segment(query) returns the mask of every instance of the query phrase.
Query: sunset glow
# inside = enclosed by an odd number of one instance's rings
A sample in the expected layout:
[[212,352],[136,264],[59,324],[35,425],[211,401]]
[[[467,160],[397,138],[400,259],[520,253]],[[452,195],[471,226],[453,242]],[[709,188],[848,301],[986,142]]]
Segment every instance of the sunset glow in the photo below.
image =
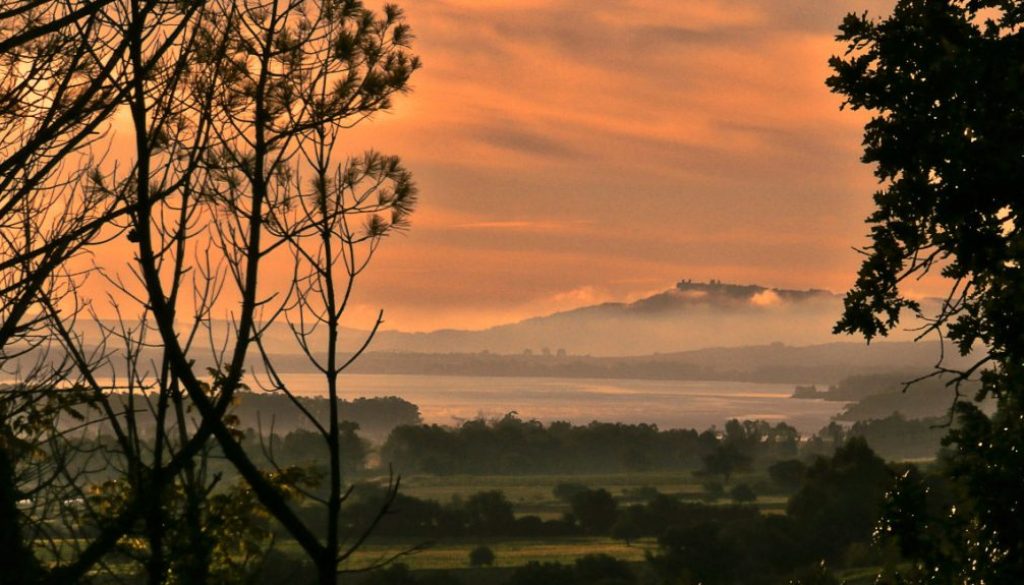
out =
[[[355,130],[351,148],[371,147],[401,155],[415,174],[423,195],[410,232],[386,243],[376,264],[360,286],[360,304],[385,308],[390,326],[402,329],[482,327],[599,300],[622,300],[670,287],[678,278],[719,279],[795,288],[847,289],[859,260],[849,247],[861,243],[875,183],[869,168],[859,163],[862,115],[839,111],[840,99],[825,88],[828,57],[842,49],[833,40],[841,16],[865,3],[792,1],[659,2],[644,0],[591,3],[552,0],[523,3],[430,0],[406,6],[425,65],[414,80],[414,93],[397,101],[395,111]],[[880,13],[891,9],[891,2],[868,3]]]
[[[597,302],[625,301],[670,288],[679,278],[712,279],[787,288],[821,288],[842,292],[850,286],[859,258],[850,248],[863,243],[875,182],[870,169],[859,162],[864,113],[840,112],[841,99],[825,88],[829,57],[842,49],[833,40],[841,16],[865,3],[732,0],[670,2],[627,0],[595,4],[563,0],[536,0],[526,3],[428,0],[404,6],[425,67],[412,78],[413,93],[396,98],[393,109],[344,133],[339,151],[354,154],[370,149],[401,156],[421,189],[421,203],[412,218],[412,230],[384,242],[372,267],[359,279],[350,315],[353,327],[365,326],[383,308],[388,328],[415,331],[445,328],[478,329]],[[130,151],[128,120],[115,121],[112,155]],[[890,0],[867,3],[880,15],[891,8]]]

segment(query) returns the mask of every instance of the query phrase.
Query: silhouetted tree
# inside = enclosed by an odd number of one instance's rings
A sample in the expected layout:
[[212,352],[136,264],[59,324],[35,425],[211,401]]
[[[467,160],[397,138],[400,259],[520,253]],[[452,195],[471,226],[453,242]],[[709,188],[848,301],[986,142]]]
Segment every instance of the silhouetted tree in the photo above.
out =
[[[0,10],[4,98],[0,112],[0,367],[25,382],[1,388],[0,409],[4,414],[3,462],[14,468],[15,486],[0,486],[0,496],[31,500],[7,522],[20,524],[0,536],[20,539],[58,559],[39,579],[74,583],[124,541],[149,583],[163,583],[176,574],[193,583],[226,578],[214,565],[234,566],[233,579],[244,579],[253,556],[262,513],[271,515],[310,557],[322,583],[335,583],[339,564],[360,546],[388,506],[344,539],[339,515],[346,496],[342,442],[356,437],[338,413],[337,378],[370,342],[343,352],[337,334],[354,284],[384,237],[405,227],[417,195],[409,173],[396,158],[372,152],[338,161],[338,132],[390,107],[392,96],[404,92],[419,63],[407,50],[412,38],[400,10],[390,4],[374,13],[357,0],[63,2],[16,1]],[[294,398],[262,344],[262,335],[273,321],[288,321],[299,347],[324,376],[330,402],[326,416],[318,417],[291,401],[313,423],[326,453],[322,503],[327,521],[317,534],[295,508],[314,478],[300,469],[258,466],[229,408],[246,388],[242,380],[253,353],[259,351],[272,390]],[[113,325],[98,323],[100,339],[84,340],[78,320],[93,317],[79,286],[85,273],[107,281],[119,317]],[[99,125],[123,111],[132,152],[119,169],[90,158],[88,148],[105,140]],[[75,255],[126,243],[134,252],[127,277],[70,265]],[[217,452],[244,478],[244,485],[214,495],[217,476],[206,472],[214,438]],[[268,258],[291,253],[289,278],[266,280]],[[128,380],[117,401],[99,380],[103,367]],[[227,333],[213,331],[213,313],[234,305]],[[78,420],[76,437],[61,426],[61,418]],[[82,428],[107,435],[90,446]],[[79,169],[61,165],[71,155],[86,161]],[[39,423],[29,427],[12,424],[23,415]],[[78,533],[88,518],[91,534]],[[70,531],[58,542],[54,530]],[[33,457],[18,455],[23,444]]]
[[730,497],[734,502],[739,504],[750,503],[756,501],[757,495],[749,485],[744,483],[734,486],[730,492]]
[[801,486],[805,476],[807,467],[803,462],[795,459],[776,462],[768,468],[769,475],[773,482],[786,492],[794,492]]
[[786,512],[799,526],[804,538],[815,544],[815,548],[830,559],[842,552],[848,544],[856,541],[863,542],[868,541],[881,514],[883,498],[893,480],[893,474],[884,461],[876,455],[862,438],[852,438],[830,458],[820,458],[808,468],[804,485],[789,499]]
[[555,485],[552,491],[553,496],[559,500],[570,504],[575,496],[588,490],[588,487],[582,484],[570,482],[562,482]]
[[575,494],[571,500],[572,514],[586,533],[591,534],[607,534],[616,520],[618,512],[617,503],[609,492],[603,489],[591,490],[590,489]]
[[494,490],[476,493],[467,499],[464,506],[468,522],[468,528],[472,534],[481,535],[501,535],[510,534],[515,520],[513,508],[503,492]]
[[635,517],[637,514],[633,512],[632,507],[623,511],[611,528],[611,533],[612,538],[623,541],[627,546],[631,546],[633,541],[642,535],[641,529]]
[[835,330],[862,334],[869,340],[894,328],[905,310],[920,312],[920,304],[904,294],[901,284],[937,270],[949,283],[949,290],[936,315],[927,315],[928,329],[948,338],[963,355],[976,350],[983,355],[967,370],[953,372],[961,380],[980,372],[982,388],[974,398],[995,397],[998,412],[990,419],[968,404],[956,408],[958,428],[948,438],[953,454],[948,472],[959,487],[958,515],[966,515],[966,523],[976,528],[968,542],[960,541],[946,557],[955,565],[941,564],[933,571],[954,582],[967,574],[973,582],[1016,582],[1024,579],[1024,515],[1006,512],[1024,508],[1024,453],[1018,446],[1024,433],[1024,230],[1021,220],[1020,187],[1024,182],[1024,72],[1018,65],[1024,57],[1024,4],[1011,0],[899,0],[890,16],[880,19],[850,13],[842,24],[838,39],[849,47],[845,55],[831,60],[835,72],[827,84],[846,99],[845,105],[874,113],[864,133],[864,162],[873,163],[882,187],[875,197],[876,210],[868,219],[872,236],[854,288],[846,295],[844,313]]
[[469,562],[470,566],[475,567],[490,566],[494,564],[495,560],[495,555],[492,549],[486,546],[478,546],[471,550],[469,554]]
[[637,582],[637,577],[626,562],[605,554],[590,554],[579,558],[574,562],[573,571],[577,582],[581,584],[606,585],[629,585]]
[[724,533],[719,522],[704,522],[685,526],[671,527],[657,540],[661,554],[650,558],[650,562],[665,582],[690,583],[702,583],[708,585],[728,585],[740,582],[740,578],[743,574],[743,568],[739,561],[743,556],[736,543],[729,535]]
[[727,483],[735,472],[749,470],[751,463],[751,458],[740,451],[741,447],[734,443],[724,441],[715,448],[713,452],[703,458],[705,474],[722,476],[723,481]]
[[[57,561],[32,577],[22,573],[18,581],[74,582],[96,567],[145,510],[152,521],[159,513],[160,487],[197,455],[209,433],[199,432],[171,455],[158,446],[148,463],[126,411],[118,411],[105,394],[78,370],[93,368],[106,359],[102,342],[90,353],[81,353],[74,325],[86,312],[75,293],[83,275],[72,266],[74,260],[110,239],[134,209],[131,203],[109,189],[101,158],[90,150],[105,140],[104,125],[127,108],[138,89],[177,85],[172,74],[180,71],[180,56],[192,54],[192,40],[204,2],[186,3],[32,0],[7,2],[0,9],[0,75],[4,88],[0,111],[0,371],[19,382],[0,387],[1,457],[12,472],[1,496],[32,503],[27,506],[4,502],[4,537],[23,538],[33,546],[22,548],[7,541],[4,550],[24,550],[17,562],[38,567],[33,554],[45,550]],[[122,487],[132,495],[113,515],[86,534],[75,518],[93,515],[85,491],[95,475],[86,472],[86,460],[105,460],[123,470]],[[117,441],[85,449],[79,436],[94,428],[98,416]],[[194,168],[196,157],[179,159],[180,166]],[[80,433],[68,433],[68,420],[75,420]],[[167,117],[166,109],[157,107],[154,115]],[[163,34],[146,34],[156,26]],[[181,143],[190,141],[186,130]]]

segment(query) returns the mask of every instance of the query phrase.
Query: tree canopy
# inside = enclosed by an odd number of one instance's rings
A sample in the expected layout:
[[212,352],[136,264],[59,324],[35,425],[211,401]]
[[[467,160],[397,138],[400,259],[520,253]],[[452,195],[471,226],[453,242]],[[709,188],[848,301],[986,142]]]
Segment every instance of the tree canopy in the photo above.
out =
[[[1024,201],[1024,2],[999,0],[899,0],[890,16],[879,19],[861,13],[846,16],[837,38],[847,46],[847,52],[830,60],[834,73],[827,85],[846,98],[844,105],[873,112],[865,128],[863,161],[873,164],[882,188],[874,195],[876,208],[870,217],[870,241],[856,283],[845,299],[845,312],[835,331],[863,334],[869,340],[896,327],[904,310],[921,311],[920,305],[903,291],[904,282],[937,271],[950,285],[938,314],[922,315],[930,323],[921,334],[934,333],[953,342],[960,353],[981,355],[972,367],[956,372],[955,382],[979,375],[983,384],[974,398],[996,397],[997,411],[990,418],[968,401],[959,402],[940,472],[952,483],[943,497],[904,476],[889,497],[892,520],[882,531],[899,539],[906,554],[917,557],[920,582],[1020,582],[1024,577],[1024,522],[1021,517],[1024,453],[1019,447],[1024,431],[1024,278],[1021,264],[1024,248],[1020,215]],[[922,515],[909,521],[916,509]]]
[[898,1],[892,15],[882,20],[851,14],[843,21],[838,39],[849,46],[845,55],[831,58],[834,74],[826,83],[845,98],[845,106],[872,111],[873,117],[865,127],[863,162],[873,163],[882,188],[875,195],[876,209],[869,218],[871,239],[855,285],[846,297],[844,314],[836,331],[864,334],[868,338],[886,334],[898,323],[902,309],[920,310],[919,304],[901,292],[901,283],[936,269],[953,283],[940,314],[932,316],[935,328],[942,328],[964,353],[981,345],[994,360],[1019,362],[1024,343],[1021,262],[1024,246],[1019,218],[1024,171],[1024,73],[1019,64],[1024,51],[1024,37],[1019,30],[1024,14],[1020,1]]
[[[9,0],[0,8],[0,373],[16,382],[0,385],[0,542],[19,565],[10,573],[18,583],[76,582],[94,570],[137,575],[155,585],[181,573],[190,584],[217,581],[225,573],[246,580],[271,535],[257,521],[264,513],[293,538],[315,567],[320,583],[335,583],[339,565],[361,545],[380,517],[346,535],[340,533],[347,474],[366,454],[339,411],[338,377],[368,345],[369,338],[347,348],[338,337],[354,284],[387,234],[406,228],[418,194],[411,174],[395,155],[340,153],[340,133],[389,108],[421,64],[411,50],[412,32],[398,6],[370,9],[360,0],[125,0]],[[283,397],[316,432],[293,436],[292,452],[319,443],[324,477],[303,468],[269,465],[246,445],[232,407],[256,374],[261,388]],[[323,413],[307,409],[278,374],[279,361],[268,353],[264,335],[274,321],[286,322],[297,351],[321,373],[328,400]],[[324,496],[313,495],[327,521],[315,527],[294,508],[316,482]],[[215,493],[220,477],[206,465],[214,449],[244,481]],[[107,561],[125,545],[131,550],[120,567],[110,568]],[[100,281],[102,292],[90,295],[85,280]],[[391,481],[388,494],[394,500],[398,481]],[[273,446],[259,445],[272,461]],[[94,335],[81,324],[93,320]]]

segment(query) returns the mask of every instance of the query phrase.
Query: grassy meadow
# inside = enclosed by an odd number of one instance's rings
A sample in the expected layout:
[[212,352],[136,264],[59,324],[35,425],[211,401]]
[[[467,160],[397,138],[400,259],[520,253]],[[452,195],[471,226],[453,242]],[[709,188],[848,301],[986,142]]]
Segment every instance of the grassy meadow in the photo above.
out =
[[[651,489],[683,500],[706,501],[705,479],[690,471],[581,475],[414,475],[401,478],[401,492],[419,499],[429,499],[444,503],[466,499],[476,493],[495,490],[503,492],[513,505],[516,516],[534,515],[545,519],[559,518],[570,511],[569,504],[553,495],[555,487],[562,483],[580,484],[592,489],[602,488],[610,492],[622,507],[645,502],[643,494]],[[478,546],[485,545],[495,552],[494,569],[519,567],[532,561],[570,563],[585,555],[606,554],[631,563],[642,563],[648,550],[653,552],[657,544],[654,538],[639,539],[629,545],[607,536],[593,537],[573,537],[525,538],[442,538],[431,542],[372,537],[348,562],[349,568],[355,569],[371,565],[412,546],[426,545],[423,549],[403,557],[399,560],[414,571],[448,570],[469,570],[469,551]],[[772,493],[764,494],[757,488],[771,485],[766,473],[736,474],[725,487],[727,493],[733,486],[745,483],[752,486],[759,495],[754,504],[765,513],[784,513],[787,497]],[[716,501],[722,504],[732,503],[726,494]],[[488,569],[476,569],[469,572],[477,573]]]
[[[606,489],[623,505],[641,503],[646,499],[637,492],[651,487],[663,494],[674,496],[682,500],[704,500],[706,478],[697,476],[690,470],[669,472],[646,472],[585,475],[454,475],[447,476],[417,475],[402,478],[401,492],[414,497],[447,503],[457,498],[464,499],[477,492],[497,490],[503,492],[514,505],[517,516],[536,515],[546,519],[555,518],[570,510],[568,504],[556,497],[553,492],[556,486],[563,483],[580,484],[592,489]],[[745,483],[753,487],[759,496],[754,503],[765,513],[783,512],[788,498],[776,494],[766,474],[762,473],[736,474],[725,487],[727,492],[733,486]],[[726,496],[717,501],[725,504],[732,501]]]

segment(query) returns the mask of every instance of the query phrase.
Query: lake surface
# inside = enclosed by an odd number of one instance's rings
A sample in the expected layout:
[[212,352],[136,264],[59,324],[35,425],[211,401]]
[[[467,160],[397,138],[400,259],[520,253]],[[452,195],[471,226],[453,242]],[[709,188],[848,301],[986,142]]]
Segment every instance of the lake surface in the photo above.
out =
[[[545,421],[564,420],[579,424],[598,421],[657,424],[661,428],[696,428],[702,430],[714,425],[720,427],[730,418],[785,421],[806,434],[818,431],[843,407],[843,403],[790,398],[795,385],[713,381],[673,381],[541,378],[350,374],[342,376],[342,398],[398,396],[418,405],[425,422],[451,424],[478,417],[501,417],[512,410],[522,418]],[[317,374],[283,374],[284,378],[296,394],[310,396],[325,395],[325,384]]]

